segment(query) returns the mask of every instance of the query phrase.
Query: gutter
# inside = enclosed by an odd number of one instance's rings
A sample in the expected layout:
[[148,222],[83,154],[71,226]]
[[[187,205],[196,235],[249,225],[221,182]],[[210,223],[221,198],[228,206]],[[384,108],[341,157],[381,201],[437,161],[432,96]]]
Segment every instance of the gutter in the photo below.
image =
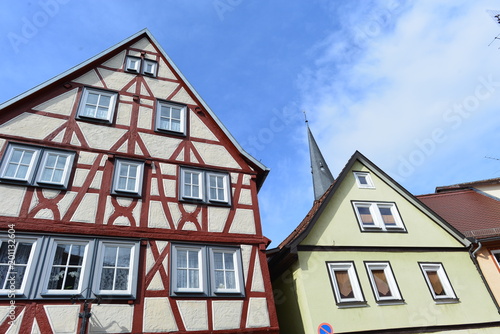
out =
[[[469,249],[470,256],[485,286],[497,309],[497,311],[500,315],[500,306],[497,301],[493,293],[480,268],[476,255],[481,248],[482,248],[482,243],[475,238],[473,237],[468,237],[470,238],[466,238],[471,242],[471,246]],[[478,244],[477,248],[473,251],[472,250],[475,244]]]

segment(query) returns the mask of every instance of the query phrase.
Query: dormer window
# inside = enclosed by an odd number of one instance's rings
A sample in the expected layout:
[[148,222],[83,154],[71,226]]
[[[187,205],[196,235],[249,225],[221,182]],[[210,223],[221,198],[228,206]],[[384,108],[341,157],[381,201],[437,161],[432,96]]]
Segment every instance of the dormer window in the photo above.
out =
[[81,101],[78,112],[77,118],[84,119],[102,121],[109,123],[113,122],[112,121],[118,94],[114,92],[90,88],[84,88]]

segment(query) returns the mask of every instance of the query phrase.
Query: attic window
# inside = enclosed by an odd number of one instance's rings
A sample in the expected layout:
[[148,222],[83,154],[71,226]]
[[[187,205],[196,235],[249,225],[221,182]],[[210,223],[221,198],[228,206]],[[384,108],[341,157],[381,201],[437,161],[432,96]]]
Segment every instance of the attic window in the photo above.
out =
[[157,66],[157,62],[149,59],[144,59],[142,65],[142,73],[146,75],[155,76],[156,76]]
[[385,202],[352,202],[360,226],[362,231],[393,231],[404,232],[405,228],[396,206],[395,203]]
[[359,188],[375,188],[375,187],[371,178],[370,173],[366,172],[354,172],[354,175],[356,179],[357,184]]
[[151,76],[155,77],[157,73],[158,64],[155,60],[142,58],[133,56],[127,56],[126,58],[125,69],[127,72],[140,73],[144,75]]
[[155,129],[158,131],[162,131],[171,132],[183,135],[187,134],[186,133],[186,122],[187,106],[180,104],[173,103],[164,101],[158,101],[156,109],[156,124]]
[[126,71],[139,73],[141,66],[141,58],[137,57],[129,56],[127,56],[126,61]]
[[84,88],[77,116],[78,119],[85,119],[103,121],[108,123],[112,122],[114,112],[118,94],[119,93],[90,88]]

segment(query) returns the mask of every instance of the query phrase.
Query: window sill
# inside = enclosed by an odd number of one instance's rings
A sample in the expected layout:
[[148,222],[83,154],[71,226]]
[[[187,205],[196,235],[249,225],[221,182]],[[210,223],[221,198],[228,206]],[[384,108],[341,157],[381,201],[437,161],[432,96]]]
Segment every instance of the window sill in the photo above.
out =
[[404,299],[395,299],[393,300],[380,300],[376,301],[379,306],[383,306],[398,305],[405,305],[406,303]]
[[345,302],[337,303],[337,306],[340,308],[346,308],[363,307],[367,307],[368,305],[366,301],[361,301],[357,302]]
[[460,302],[459,298],[453,298],[449,297],[451,298],[434,299],[435,303],[438,304],[447,304],[460,303]]

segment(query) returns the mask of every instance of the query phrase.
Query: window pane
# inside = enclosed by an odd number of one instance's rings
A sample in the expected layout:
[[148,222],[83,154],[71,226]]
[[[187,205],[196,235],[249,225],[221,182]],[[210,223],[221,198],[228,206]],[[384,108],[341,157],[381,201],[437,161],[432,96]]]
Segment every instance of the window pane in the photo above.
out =
[[335,276],[341,298],[352,298],[354,297],[354,293],[349,277],[348,271],[346,270],[335,270]]
[[57,267],[53,267],[50,274],[49,284],[48,285],[48,289],[61,289],[63,284],[65,273],[65,269],[63,268]]
[[214,252],[214,265],[215,269],[223,269],[223,253],[219,252]]
[[99,95],[95,93],[88,93],[87,98],[87,104],[97,105],[99,97]]
[[101,95],[100,101],[99,102],[99,106],[104,107],[106,107],[103,109],[107,109],[109,106],[111,101],[111,97],[109,96]]
[[131,248],[121,247],[119,247],[118,255],[117,266],[122,267],[129,267],[130,265]]
[[198,263],[198,251],[189,251],[189,268],[199,268]]
[[374,222],[372,215],[371,215],[369,207],[366,207],[360,206],[358,207],[357,208],[358,212],[362,221],[363,225],[375,225]]
[[215,287],[218,289],[224,289],[226,288],[224,280],[224,272],[222,271],[215,271]]
[[104,251],[103,265],[106,266],[115,266],[116,255],[117,251],[117,247],[107,246],[105,246]]
[[117,269],[116,274],[115,290],[127,290],[128,288],[128,281],[129,269]]
[[187,268],[187,250],[178,250],[177,253],[177,267],[180,268]]
[[379,270],[372,270],[372,273],[375,284],[376,285],[379,296],[384,297],[391,297],[392,295],[385,273],[383,269]]
[[187,269],[177,269],[177,288],[187,288]]
[[192,288],[199,288],[199,270],[189,270],[189,287]]
[[81,269],[82,268],[76,267],[69,267],[68,270],[67,277],[64,285],[64,289],[67,290],[73,290],[78,288],[79,284],[79,280]]
[[8,265],[0,265],[0,289],[8,289],[9,287],[7,280],[8,275],[9,267]]
[[233,258],[234,260],[234,258],[232,253],[224,253],[224,258],[225,268],[231,270],[235,269],[234,268]]
[[435,295],[438,296],[446,295],[437,271],[426,271],[428,277]]
[[368,183],[365,175],[358,175],[358,179],[360,183],[360,184],[365,185],[369,184]]
[[71,255],[69,263],[70,265],[74,265],[81,266],[83,262],[83,258],[84,254],[85,246],[81,245],[73,245],[71,252]]
[[100,288],[102,290],[111,290],[113,289],[113,285],[114,269],[108,268],[104,268],[102,271],[101,277]]
[[228,271],[230,272],[226,272],[226,289],[234,289],[236,288],[236,284],[235,273],[234,271]]
[[53,265],[63,265],[67,263],[68,255],[71,245],[58,244],[56,249],[55,256],[53,261]]
[[387,207],[379,207],[379,209],[384,223],[387,227],[387,225],[392,226],[396,225],[396,222],[391,210],[391,208]]

